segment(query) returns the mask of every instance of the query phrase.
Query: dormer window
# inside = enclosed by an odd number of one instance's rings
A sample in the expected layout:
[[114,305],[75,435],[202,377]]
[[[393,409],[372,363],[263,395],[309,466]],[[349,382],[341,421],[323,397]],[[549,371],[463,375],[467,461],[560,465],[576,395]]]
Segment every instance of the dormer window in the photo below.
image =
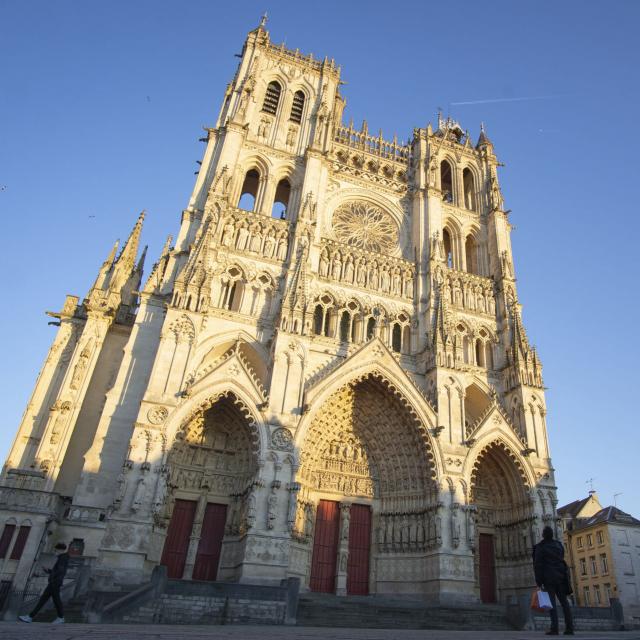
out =
[[271,81],[267,87],[263,104],[262,111],[270,114],[275,115],[277,111],[281,93],[281,85],[276,81]]

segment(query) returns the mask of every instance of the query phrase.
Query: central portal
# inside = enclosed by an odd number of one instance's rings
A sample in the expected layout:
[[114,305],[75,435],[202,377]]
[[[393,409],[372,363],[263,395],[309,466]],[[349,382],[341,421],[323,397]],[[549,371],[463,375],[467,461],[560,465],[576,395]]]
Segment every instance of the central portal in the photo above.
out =
[[371,593],[414,593],[426,588],[415,579],[424,580],[426,551],[436,543],[437,538],[434,506],[437,502],[437,488],[429,444],[422,424],[409,409],[403,397],[382,378],[371,375],[337,390],[314,414],[300,454],[300,468],[296,478],[300,486],[292,534],[294,541],[290,573],[300,576],[303,584],[313,591],[339,594],[364,595]]

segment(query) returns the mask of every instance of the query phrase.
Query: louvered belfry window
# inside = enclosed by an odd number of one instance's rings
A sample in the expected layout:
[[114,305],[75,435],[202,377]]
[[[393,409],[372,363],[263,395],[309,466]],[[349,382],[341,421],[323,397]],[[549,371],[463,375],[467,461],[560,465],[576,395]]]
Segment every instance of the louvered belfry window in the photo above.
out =
[[262,110],[264,112],[274,115],[276,114],[281,93],[281,87],[279,83],[275,81],[269,83],[267,88],[263,105]]
[[290,118],[290,120],[296,123],[301,123],[303,111],[304,107],[305,97],[303,91],[298,91],[294,94]]

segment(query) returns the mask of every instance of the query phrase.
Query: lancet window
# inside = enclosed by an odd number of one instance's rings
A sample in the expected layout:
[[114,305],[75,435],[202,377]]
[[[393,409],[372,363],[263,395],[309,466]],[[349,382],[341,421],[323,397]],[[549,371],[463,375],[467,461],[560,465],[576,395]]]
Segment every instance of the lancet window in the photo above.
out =
[[290,121],[297,123],[301,123],[304,107],[305,101],[305,97],[304,93],[300,89],[294,94],[290,116]]
[[473,175],[469,168],[465,168],[463,171],[463,182],[464,196],[465,208],[475,211],[477,210],[475,187]]
[[262,108],[262,111],[269,114],[276,115],[281,95],[281,86],[277,81],[273,81],[268,84]]
[[291,192],[291,186],[289,180],[285,178],[279,181],[277,185],[271,212],[272,217],[282,219],[287,219],[287,210],[289,203]]
[[443,160],[440,166],[440,177],[442,198],[445,202],[452,203],[454,202],[453,175],[452,167],[448,161]]
[[255,209],[261,175],[257,169],[253,168],[248,171],[245,176],[242,187],[238,203],[238,208],[248,211],[254,211]]

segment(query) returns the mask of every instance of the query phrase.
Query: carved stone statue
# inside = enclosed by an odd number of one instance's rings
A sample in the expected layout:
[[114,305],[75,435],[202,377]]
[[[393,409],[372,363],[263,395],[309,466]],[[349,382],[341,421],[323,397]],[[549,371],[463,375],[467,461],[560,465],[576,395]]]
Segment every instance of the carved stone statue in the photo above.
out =
[[353,282],[354,271],[353,260],[351,256],[348,256],[347,261],[344,268],[344,279],[348,284]]
[[258,253],[260,252],[262,243],[262,233],[260,225],[257,224],[252,227],[251,232],[251,239],[249,245],[249,249],[251,252]]
[[263,253],[264,257],[269,259],[273,258],[276,243],[275,236],[273,229],[270,229],[265,239],[264,244]]
[[275,489],[273,489],[268,498],[267,511],[267,529],[274,529],[277,516],[278,498],[276,492],[275,494]]
[[247,242],[249,236],[249,232],[247,228],[247,223],[242,223],[239,229],[237,234],[236,245],[236,249],[243,252],[246,248]]
[[324,248],[320,256],[319,265],[319,275],[322,277],[327,277],[328,273],[329,266],[327,250]]
[[278,247],[277,256],[278,260],[282,260],[282,261],[286,260],[287,255],[288,241],[288,235],[285,230],[279,238],[278,243]]
[[332,268],[332,275],[333,279],[339,281],[341,276],[342,266],[341,257],[339,252],[336,252],[333,259]]
[[90,353],[90,344],[87,344],[82,351],[76,364],[73,373],[70,385],[70,389],[77,390],[81,384],[83,378],[87,367]]
[[143,505],[146,492],[146,485],[145,480],[142,476],[137,482],[136,488],[133,499],[131,509],[135,512],[139,511]]
[[235,226],[232,220],[230,220],[224,225],[222,239],[222,244],[227,247],[231,247],[232,246],[235,233]]

